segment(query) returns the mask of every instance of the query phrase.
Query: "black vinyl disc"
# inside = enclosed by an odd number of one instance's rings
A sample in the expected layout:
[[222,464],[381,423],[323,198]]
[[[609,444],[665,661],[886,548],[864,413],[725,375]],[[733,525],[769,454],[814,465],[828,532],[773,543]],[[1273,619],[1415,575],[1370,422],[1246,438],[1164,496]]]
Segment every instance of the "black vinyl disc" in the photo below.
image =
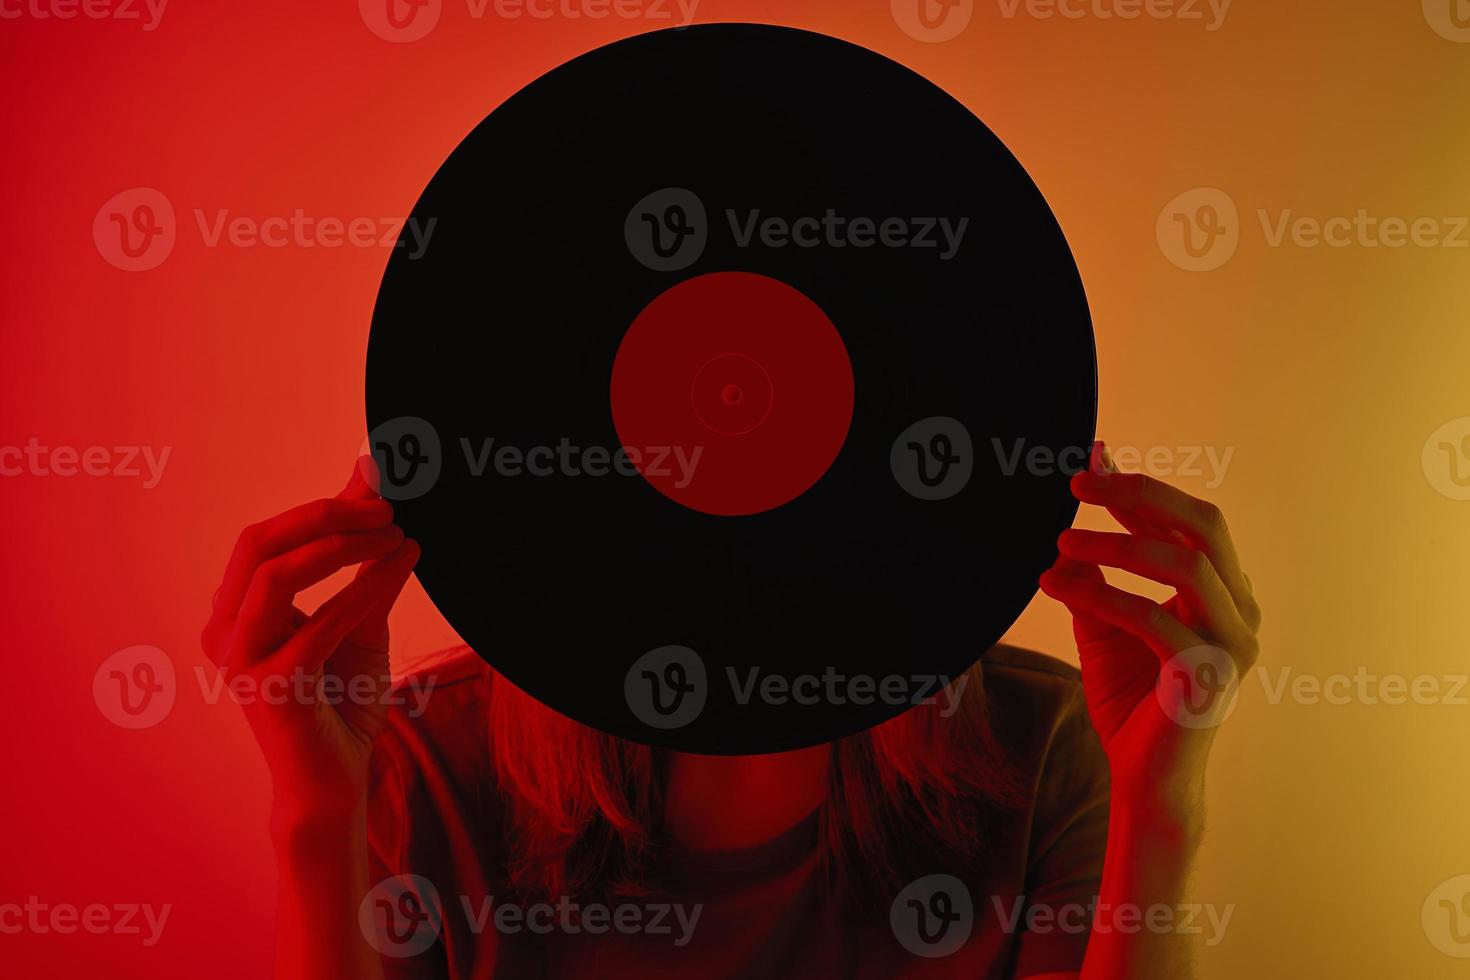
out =
[[851,734],[895,716],[966,670],[1020,615],[1076,511],[1067,476],[1084,466],[1095,426],[1096,372],[1091,320],[1076,264],[1049,206],[1014,156],[967,108],[919,75],[874,52],[824,35],[771,26],[720,24],[647,33],[596,49],[545,74],[488,115],[449,156],[420,198],[380,285],[367,360],[368,435],[399,524],[423,546],[417,576],[446,619],[501,675],[556,710],[617,736],[684,751],[721,754],[783,751]]

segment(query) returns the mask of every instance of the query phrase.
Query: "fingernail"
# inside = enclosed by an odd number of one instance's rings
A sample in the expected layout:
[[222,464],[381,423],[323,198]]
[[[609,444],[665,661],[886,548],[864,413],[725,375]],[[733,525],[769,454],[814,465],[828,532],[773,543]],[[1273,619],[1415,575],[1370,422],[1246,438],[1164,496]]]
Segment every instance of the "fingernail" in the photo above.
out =
[[1115,473],[1119,471],[1106,445],[1102,443],[1101,448],[1101,459],[1106,472],[1111,473]]

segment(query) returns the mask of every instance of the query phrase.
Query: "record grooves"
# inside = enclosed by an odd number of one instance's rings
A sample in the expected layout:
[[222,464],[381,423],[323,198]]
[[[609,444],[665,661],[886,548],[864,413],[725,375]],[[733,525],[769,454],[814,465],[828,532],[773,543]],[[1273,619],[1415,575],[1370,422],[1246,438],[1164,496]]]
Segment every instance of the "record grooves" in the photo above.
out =
[[[422,460],[411,481],[383,485],[406,531],[424,546],[418,577],[453,627],[506,678],[561,712],[617,735],[687,751],[723,753],[778,751],[850,734],[904,711],[926,677],[958,676],[1009,627],[1031,596],[1076,508],[1063,471],[1025,462],[1092,441],[1097,383],[1088,305],[1071,252],[1044,198],[1006,147],[964,106],[906,67],[841,40],[785,28],[730,24],[646,33],[590,52],[540,77],[491,113],[450,155],[414,207],[415,219],[437,223],[422,258],[395,249],[377,297],[367,364],[367,420],[380,466],[405,474],[409,455]],[[880,693],[885,677],[905,682],[901,698]]]

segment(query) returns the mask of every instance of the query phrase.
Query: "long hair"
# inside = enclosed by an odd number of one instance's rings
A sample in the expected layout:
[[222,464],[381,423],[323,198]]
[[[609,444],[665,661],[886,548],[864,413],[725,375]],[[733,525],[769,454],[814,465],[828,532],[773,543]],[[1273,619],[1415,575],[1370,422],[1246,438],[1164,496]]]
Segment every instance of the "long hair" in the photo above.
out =
[[[838,894],[861,904],[880,902],[911,873],[904,860],[927,854],[950,865],[982,856],[986,815],[1019,804],[1025,796],[1012,764],[991,733],[979,664],[950,686],[961,694],[961,707],[946,718],[940,712],[941,697],[867,731],[833,742],[830,760],[828,795],[818,822],[822,869]],[[508,887],[535,900],[590,893],[634,895],[647,891],[645,874],[654,855],[668,765],[665,752],[597,731],[553,711],[497,675],[491,687],[490,738],[495,777],[507,808],[509,843]]]

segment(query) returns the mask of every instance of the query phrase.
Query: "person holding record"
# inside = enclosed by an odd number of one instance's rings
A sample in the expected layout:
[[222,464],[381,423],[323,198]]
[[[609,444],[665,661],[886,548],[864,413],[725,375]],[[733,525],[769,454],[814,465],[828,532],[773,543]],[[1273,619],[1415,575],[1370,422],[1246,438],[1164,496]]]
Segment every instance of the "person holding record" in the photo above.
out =
[[[245,529],[232,552],[202,640],[206,651],[225,671],[263,683],[300,672],[373,697],[251,702],[244,711],[269,766],[275,791],[270,830],[279,863],[278,977],[984,977],[1107,980],[1190,977],[1192,936],[1150,923],[1150,910],[1178,910],[1204,822],[1204,775],[1215,726],[1185,723],[1202,692],[1172,670],[1191,650],[1215,650],[1237,677],[1257,660],[1261,612],[1220,510],[1145,474],[1117,472],[1102,446],[1070,483],[1078,502],[1107,509],[1122,531],[1066,530],[1040,588],[1071,610],[1081,671],[1042,654],[1000,646],[989,651],[941,697],[860,734],[791,752],[711,757],[647,747],[577,724],[516,689],[467,649],[451,650],[421,665],[396,688],[432,691],[422,703],[387,694],[389,612],[420,556],[372,485],[366,457],[338,496],[313,501]],[[295,594],[351,564],[358,575],[309,616],[292,605]],[[1108,583],[1103,568],[1131,571],[1176,590],[1163,605]]]

